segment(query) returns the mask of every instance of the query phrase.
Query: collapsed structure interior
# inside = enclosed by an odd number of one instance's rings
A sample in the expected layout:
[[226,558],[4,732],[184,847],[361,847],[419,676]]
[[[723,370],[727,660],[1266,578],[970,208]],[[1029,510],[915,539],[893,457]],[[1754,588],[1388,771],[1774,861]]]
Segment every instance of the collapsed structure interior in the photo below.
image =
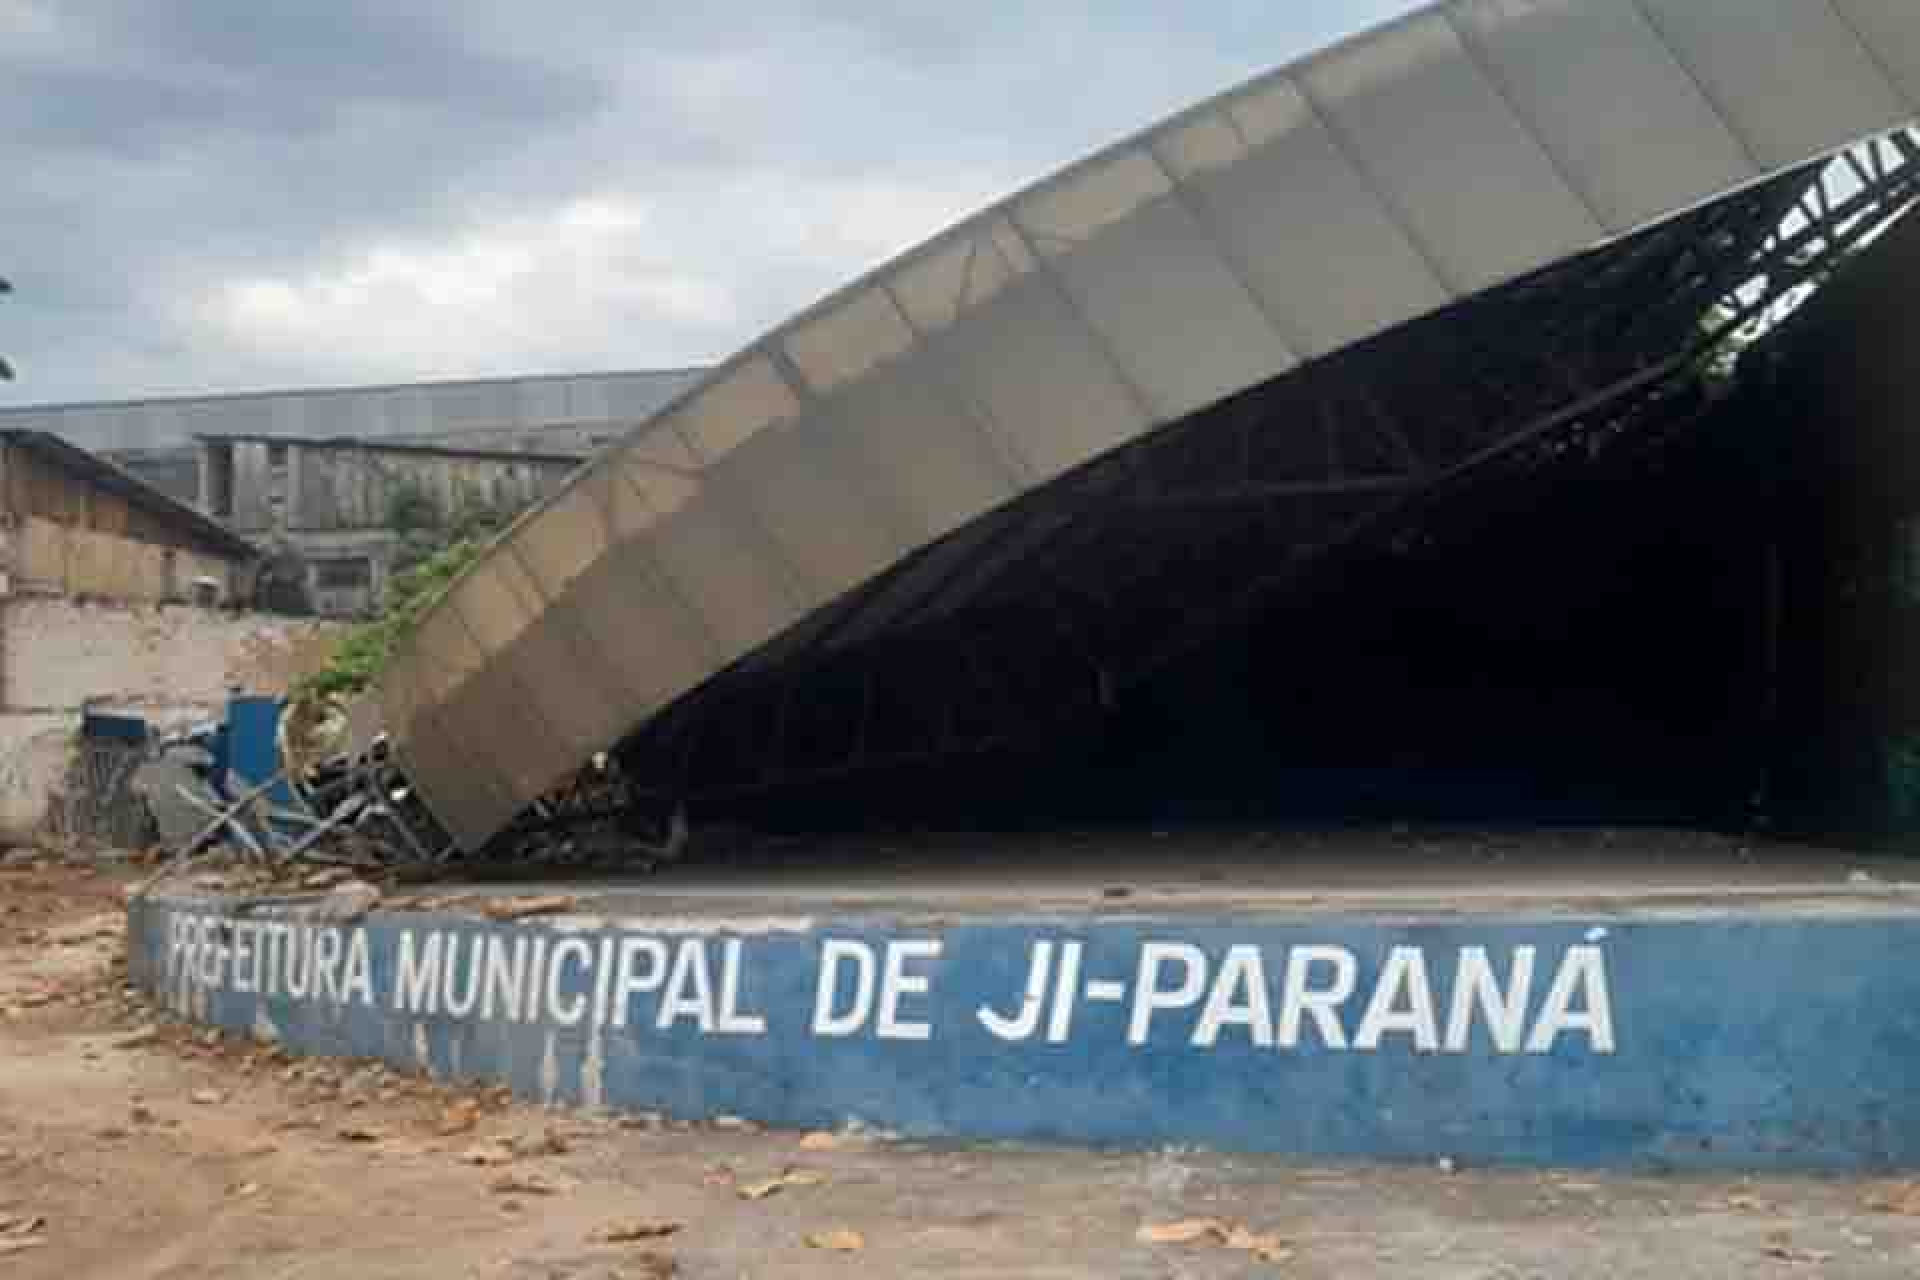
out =
[[[1920,254],[1920,224],[1902,218],[1920,188],[1915,145],[1904,132],[1771,180],[1300,369],[1139,441],[957,532],[795,628],[638,728],[614,753],[617,782],[547,804],[506,838],[594,812],[626,814],[640,831],[681,805],[698,819],[816,830],[1442,821],[1500,825],[1645,824],[1857,834],[1899,825],[1913,673],[1905,661],[1908,515],[1920,493],[1899,407],[1909,378],[1900,339]],[[1817,300],[1741,348],[1737,338],[1818,283]]]

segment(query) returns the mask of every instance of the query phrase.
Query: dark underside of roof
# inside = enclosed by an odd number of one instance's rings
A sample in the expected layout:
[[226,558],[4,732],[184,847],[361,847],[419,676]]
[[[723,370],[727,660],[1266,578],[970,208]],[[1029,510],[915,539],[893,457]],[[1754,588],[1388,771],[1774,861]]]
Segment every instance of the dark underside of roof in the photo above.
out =
[[[921,778],[901,791],[939,789],[994,759],[1029,772],[1052,753],[1099,750],[1143,703],[1164,708],[1169,688],[1255,637],[1264,663],[1283,669],[1326,647],[1311,636],[1314,613],[1369,580],[1367,566],[1539,504],[1566,473],[1632,465],[1684,441],[1712,407],[1700,369],[1709,345],[1702,320],[1718,306],[1742,319],[1823,271],[1859,236],[1903,212],[1916,190],[1915,165],[1882,169],[1877,160],[1834,188],[1821,164],[1781,176],[1318,361],[1150,435],[964,528],[823,610],[637,728],[615,754],[623,779],[617,802],[641,813],[684,802],[708,816],[824,810],[823,823],[858,823],[879,779]],[[850,784],[865,788],[866,804],[839,805]]]

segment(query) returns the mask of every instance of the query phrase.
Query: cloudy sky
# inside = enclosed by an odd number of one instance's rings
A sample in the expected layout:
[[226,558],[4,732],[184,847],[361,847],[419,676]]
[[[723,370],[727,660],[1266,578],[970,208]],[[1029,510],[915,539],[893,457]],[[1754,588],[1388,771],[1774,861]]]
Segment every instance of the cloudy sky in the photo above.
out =
[[0,404],[288,386],[680,365],[718,358],[854,274],[1028,180],[1240,78],[1412,6],[1410,0],[766,0],[736,5],[623,0],[0,0],[0,271],[18,290],[0,304],[0,349],[21,377],[0,387]]

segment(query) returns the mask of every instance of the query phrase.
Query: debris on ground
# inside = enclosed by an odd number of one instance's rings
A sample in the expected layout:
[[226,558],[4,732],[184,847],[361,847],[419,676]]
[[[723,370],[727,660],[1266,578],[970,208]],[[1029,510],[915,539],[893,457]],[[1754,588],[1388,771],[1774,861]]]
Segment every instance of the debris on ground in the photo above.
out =
[[1803,1248],[1793,1244],[1786,1232],[1775,1232],[1770,1235],[1762,1251],[1764,1256],[1786,1264],[1804,1266],[1819,1266],[1831,1260],[1833,1256],[1830,1252]]
[[1775,1203],[1754,1195],[1743,1193],[1738,1193],[1728,1196],[1708,1208],[1723,1208],[1730,1211],[1768,1215],[1778,1213],[1781,1207]]
[[44,1246],[46,1242],[45,1233],[46,1217],[36,1214],[0,1213],[0,1256],[21,1253]]
[[382,900],[382,892],[378,887],[360,880],[351,880],[333,888],[317,902],[302,909],[300,914],[316,922],[341,925],[356,923],[370,913]]
[[522,1135],[509,1139],[507,1145],[514,1156],[528,1159],[563,1155],[571,1150],[571,1143],[565,1134],[553,1126],[546,1126],[539,1133]]
[[512,1164],[517,1158],[515,1151],[504,1142],[496,1140],[472,1145],[462,1152],[459,1158],[462,1163],[483,1167],[497,1167]]
[[312,873],[303,877],[299,882],[302,889],[313,890],[329,890],[355,879],[357,874],[354,870],[344,867],[330,867]]
[[1171,1245],[1183,1245],[1199,1243],[1223,1243],[1231,1228],[1222,1220],[1215,1218],[1196,1218],[1156,1224],[1144,1224],[1136,1234],[1137,1241],[1144,1244]]
[[493,921],[506,922],[547,915],[560,914],[574,910],[578,904],[578,899],[571,895],[550,895],[500,898],[487,901],[480,908],[481,914]]
[[477,1099],[463,1098],[455,1101],[443,1109],[435,1126],[436,1135],[442,1137],[452,1137],[471,1132],[478,1124],[481,1108]]
[[1920,1181],[1909,1181],[1884,1185],[1872,1190],[1866,1201],[1867,1207],[1876,1212],[1920,1218]]
[[590,1237],[595,1243],[617,1244],[662,1239],[677,1235],[684,1227],[679,1221],[665,1220],[633,1219],[611,1223],[597,1229]]
[[787,1169],[776,1177],[736,1186],[736,1195],[743,1200],[752,1201],[763,1200],[789,1188],[800,1188],[824,1185],[826,1177],[817,1171],[804,1169]]
[[831,1252],[853,1252],[863,1250],[867,1244],[864,1237],[860,1232],[850,1229],[840,1228],[808,1234],[804,1239],[806,1246],[813,1249]]
[[1294,1257],[1294,1251],[1283,1238],[1276,1234],[1255,1232],[1242,1225],[1211,1217],[1202,1217],[1141,1226],[1135,1240],[1144,1244],[1175,1246],[1207,1246],[1251,1254],[1260,1262],[1283,1263]]
[[489,1184],[489,1190],[495,1194],[549,1196],[564,1194],[574,1189],[574,1184],[569,1180],[531,1171],[516,1171],[500,1175]]

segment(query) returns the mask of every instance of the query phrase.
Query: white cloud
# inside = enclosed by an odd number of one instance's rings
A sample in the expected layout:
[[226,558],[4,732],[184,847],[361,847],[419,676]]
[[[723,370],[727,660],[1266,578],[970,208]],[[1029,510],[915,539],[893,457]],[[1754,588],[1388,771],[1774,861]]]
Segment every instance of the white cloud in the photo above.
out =
[[[828,288],[910,246],[992,198],[1000,186],[990,177],[931,187],[893,178],[803,181],[772,171],[744,174],[648,197],[606,193],[565,203],[540,216],[505,219],[442,242],[375,243],[301,275],[252,274],[220,281],[184,302],[184,318],[199,345],[282,367],[296,361],[317,368],[321,377],[458,377],[536,368],[633,367],[699,362],[724,356]],[[764,271],[738,269],[741,259],[768,265]]]
[[[543,217],[520,217],[468,232],[445,243],[379,243],[296,277],[254,274],[225,281],[187,302],[187,320],[205,343],[282,362],[296,356],[340,366],[341,371],[377,370],[377,377],[426,369],[433,376],[455,376],[562,359],[577,350],[605,359],[616,333],[632,334],[636,321],[665,333],[714,334],[733,328],[738,316],[727,290],[654,243],[647,207],[630,199],[594,198],[567,203]],[[625,363],[645,363],[654,353],[635,352]]]
[[751,15],[583,0],[560,15],[523,6],[353,0],[286,9],[228,0],[165,7],[111,0],[0,0],[0,163],[15,180],[0,195],[5,270],[20,291],[0,312],[0,349],[23,370],[0,403],[689,363],[722,357],[821,295],[992,200],[1169,109],[1411,0],[1229,0],[1194,8],[1052,0],[966,9],[896,0],[851,7],[814,0],[769,0]]

